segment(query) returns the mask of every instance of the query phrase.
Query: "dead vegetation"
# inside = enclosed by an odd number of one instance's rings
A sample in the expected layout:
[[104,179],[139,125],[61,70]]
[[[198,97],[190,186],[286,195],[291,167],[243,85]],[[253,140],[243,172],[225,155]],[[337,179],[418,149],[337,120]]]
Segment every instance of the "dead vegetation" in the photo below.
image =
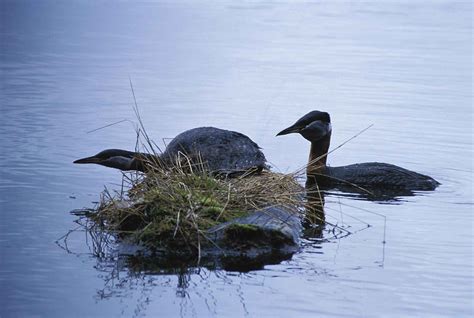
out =
[[92,226],[137,244],[141,244],[153,249],[178,249],[182,251],[197,252],[203,244],[212,244],[206,232],[214,226],[248,214],[262,208],[272,206],[283,206],[292,213],[301,213],[304,209],[304,188],[297,182],[298,174],[284,174],[265,171],[258,174],[246,173],[234,178],[215,176],[204,169],[204,163],[181,163],[166,167],[149,162],[149,170],[143,174],[135,173],[124,175],[128,184],[128,190],[121,193],[112,194],[106,190],[102,195],[100,203],[95,213],[91,214]]

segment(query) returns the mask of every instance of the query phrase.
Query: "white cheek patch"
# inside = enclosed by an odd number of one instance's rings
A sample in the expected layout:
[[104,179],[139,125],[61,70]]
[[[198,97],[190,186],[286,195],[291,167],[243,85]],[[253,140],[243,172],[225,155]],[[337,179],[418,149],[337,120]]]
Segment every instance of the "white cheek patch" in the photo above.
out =
[[304,129],[312,128],[310,126],[316,125],[316,123],[319,127],[318,128],[319,130],[323,130],[324,128],[324,133],[325,135],[330,133],[332,132],[332,128],[331,123],[325,123],[319,120],[315,121],[314,121],[307,125],[306,125]]

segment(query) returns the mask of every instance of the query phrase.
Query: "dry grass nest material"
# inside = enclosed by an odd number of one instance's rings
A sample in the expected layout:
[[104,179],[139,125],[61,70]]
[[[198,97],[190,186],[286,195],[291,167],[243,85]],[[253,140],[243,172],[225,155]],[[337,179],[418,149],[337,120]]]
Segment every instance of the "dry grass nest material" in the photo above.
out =
[[236,178],[226,178],[212,175],[199,165],[177,165],[166,168],[154,165],[146,174],[133,173],[124,175],[124,179],[129,183],[128,191],[113,195],[106,190],[102,195],[97,212],[92,215],[93,225],[135,243],[158,249],[183,248],[191,252],[198,250],[206,242],[212,244],[206,234],[208,229],[218,224],[246,215],[260,208],[277,205],[282,206],[295,213],[301,213],[304,203],[302,199],[305,190],[297,181],[299,176],[295,174],[284,174],[265,171],[259,174],[244,174]]

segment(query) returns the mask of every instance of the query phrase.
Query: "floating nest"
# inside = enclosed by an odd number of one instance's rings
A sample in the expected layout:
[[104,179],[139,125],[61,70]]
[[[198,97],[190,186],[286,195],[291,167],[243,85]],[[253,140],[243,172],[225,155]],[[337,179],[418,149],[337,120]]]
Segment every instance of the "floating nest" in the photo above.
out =
[[[249,171],[237,177],[230,178],[209,173],[202,163],[194,164],[189,163],[178,163],[171,167],[165,167],[151,163],[146,173],[138,173],[124,174],[128,190],[113,194],[106,190],[102,193],[99,205],[95,212],[89,215],[93,229],[105,231],[130,243],[142,245],[153,250],[199,252],[202,246],[213,244],[208,231],[220,224],[250,215],[257,210],[274,206],[282,207],[291,213],[301,213],[304,209],[304,189],[297,180],[301,177],[298,173],[284,174],[266,171],[258,173]],[[250,225],[242,225],[238,232],[244,235],[251,235],[255,229]]]

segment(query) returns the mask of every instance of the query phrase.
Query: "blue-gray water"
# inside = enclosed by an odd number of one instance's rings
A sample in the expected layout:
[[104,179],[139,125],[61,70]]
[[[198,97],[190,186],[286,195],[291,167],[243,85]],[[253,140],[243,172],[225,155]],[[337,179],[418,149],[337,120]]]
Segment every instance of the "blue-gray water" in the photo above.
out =
[[[473,315],[473,241],[472,10],[470,2],[446,1],[378,1],[366,2],[312,1],[126,2],[1,1],[0,8],[0,82],[1,86],[0,163],[0,317],[128,317],[132,316],[193,317],[403,317],[468,317]],[[335,196],[327,197],[326,212],[330,221],[350,228],[355,234],[318,244],[309,242],[291,260],[246,273],[194,268],[188,275],[139,275],[120,270],[114,280],[107,280],[113,271],[90,254],[84,232],[73,233],[68,241],[69,254],[54,242],[76,226],[69,210],[93,206],[104,186],[120,189],[121,173],[99,166],[74,166],[72,161],[107,148],[134,149],[136,137],[133,124],[126,122],[90,133],[94,129],[125,119],[136,122],[128,77],[132,80],[147,133],[159,142],[189,128],[208,125],[244,132],[263,147],[268,160],[282,171],[292,171],[306,164],[309,145],[299,136],[274,137],[307,111],[315,109],[330,111],[333,121],[333,148],[369,125],[373,127],[329,156],[332,166],[367,161],[389,162],[432,176],[442,183],[436,191],[402,199],[398,204],[382,204]],[[386,229],[382,218],[371,211],[387,217]]]

